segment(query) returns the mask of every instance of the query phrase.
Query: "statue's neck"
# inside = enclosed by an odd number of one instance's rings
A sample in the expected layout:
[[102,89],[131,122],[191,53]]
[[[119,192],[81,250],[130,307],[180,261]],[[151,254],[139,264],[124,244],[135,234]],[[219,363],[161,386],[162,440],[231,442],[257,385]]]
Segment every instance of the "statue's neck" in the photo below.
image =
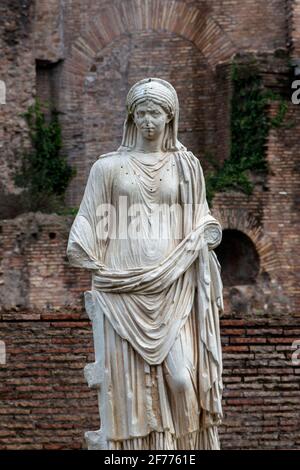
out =
[[143,137],[140,133],[138,133],[137,138],[136,144],[134,150],[139,151],[145,153],[151,153],[162,152],[162,148],[163,134],[159,136],[160,137],[154,140],[148,140]]
[[167,153],[161,150],[151,150],[139,149],[135,147],[134,149],[133,147],[131,151],[134,153],[141,154],[146,154],[144,155],[151,154],[158,154],[156,155]]

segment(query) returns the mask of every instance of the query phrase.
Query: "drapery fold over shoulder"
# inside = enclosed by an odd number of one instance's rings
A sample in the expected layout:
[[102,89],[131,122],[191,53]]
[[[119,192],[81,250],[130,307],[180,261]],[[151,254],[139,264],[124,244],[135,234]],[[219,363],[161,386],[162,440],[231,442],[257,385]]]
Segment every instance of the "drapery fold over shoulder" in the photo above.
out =
[[176,247],[160,262],[149,265],[117,270],[105,265],[105,252],[109,235],[97,240],[97,208],[100,204],[111,203],[111,197],[114,180],[119,170],[118,162],[123,160],[126,149],[103,156],[93,165],[81,205],[71,230],[67,251],[71,264],[93,270],[93,290],[97,304],[116,332],[132,346],[149,365],[160,365],[168,354],[186,321],[194,304],[196,310],[199,335],[199,383],[200,405],[207,419],[205,426],[215,425],[222,414],[221,400],[222,392],[222,363],[219,324],[219,313],[223,310],[222,285],[218,261],[214,252],[209,250],[204,234],[211,226],[221,232],[220,224],[210,214],[206,200],[204,178],[199,160],[190,152],[183,150],[172,153],[179,176],[180,202],[183,210],[182,227],[183,237]]

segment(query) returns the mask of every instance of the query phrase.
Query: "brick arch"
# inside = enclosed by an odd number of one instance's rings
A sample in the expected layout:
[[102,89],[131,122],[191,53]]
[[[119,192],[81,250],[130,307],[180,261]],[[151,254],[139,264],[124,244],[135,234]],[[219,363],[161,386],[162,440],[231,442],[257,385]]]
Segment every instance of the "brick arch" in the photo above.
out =
[[67,71],[77,83],[81,81],[95,57],[97,52],[122,35],[140,31],[165,31],[179,35],[192,42],[203,54],[209,65],[214,69],[218,63],[228,61],[237,51],[232,42],[213,18],[207,14],[206,10],[191,6],[177,0],[129,0],[120,3],[117,8],[113,2],[102,9],[100,14],[97,18],[91,19],[87,32],[76,40],[72,47],[70,56],[67,60]]
[[242,209],[222,209],[214,211],[214,215],[221,223],[223,230],[228,229],[237,230],[248,236],[255,246],[260,259],[260,273],[265,272],[270,274],[278,272],[280,267],[280,263],[276,254],[276,249],[271,238],[264,234],[263,229],[257,222],[257,220],[246,211]]

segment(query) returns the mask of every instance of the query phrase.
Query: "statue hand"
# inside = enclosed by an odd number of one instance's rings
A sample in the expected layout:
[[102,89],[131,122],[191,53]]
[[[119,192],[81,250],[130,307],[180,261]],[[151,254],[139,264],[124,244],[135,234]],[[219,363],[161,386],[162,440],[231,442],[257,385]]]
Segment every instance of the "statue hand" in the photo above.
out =
[[211,250],[215,249],[221,242],[222,238],[222,230],[216,225],[212,226],[212,224],[205,229],[204,236],[208,246],[208,249]]

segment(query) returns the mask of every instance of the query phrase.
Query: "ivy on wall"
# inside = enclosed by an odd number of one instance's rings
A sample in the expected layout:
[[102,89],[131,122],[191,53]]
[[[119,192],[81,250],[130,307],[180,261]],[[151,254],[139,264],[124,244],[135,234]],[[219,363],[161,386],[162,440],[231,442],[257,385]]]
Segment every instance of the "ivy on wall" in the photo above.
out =
[[[213,169],[206,177],[207,198],[210,203],[215,193],[228,190],[239,190],[247,194],[251,194],[253,190],[253,185],[249,177],[249,172],[264,172],[267,168],[265,156],[265,148],[268,135],[270,129],[281,126],[284,120],[288,106],[287,102],[276,93],[264,88],[260,74],[255,64],[241,64],[233,63],[231,70],[232,89],[231,112],[231,144],[230,155],[220,167],[211,154],[206,156]],[[269,117],[268,106],[272,101],[278,101],[278,112],[274,118]]]
[[27,112],[23,114],[28,126],[31,143],[31,149],[22,154],[21,165],[15,177],[15,181],[16,185],[24,189],[22,193],[25,209],[34,211],[39,210],[48,212],[60,210],[64,203],[64,195],[69,183],[75,172],[68,164],[66,158],[61,153],[62,143],[61,128],[58,117],[59,113],[54,109],[50,109],[50,115],[48,120],[42,109],[47,108],[47,105],[37,100],[34,104],[28,108]]

